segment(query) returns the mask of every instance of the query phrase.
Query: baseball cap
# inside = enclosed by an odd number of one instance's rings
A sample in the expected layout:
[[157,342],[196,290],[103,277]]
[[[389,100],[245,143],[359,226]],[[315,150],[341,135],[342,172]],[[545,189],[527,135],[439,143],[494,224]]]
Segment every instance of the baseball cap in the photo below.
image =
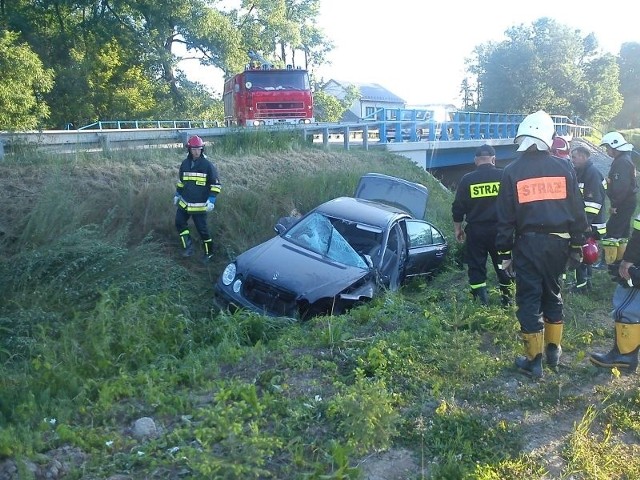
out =
[[483,156],[495,156],[495,151],[494,149],[491,145],[485,144],[476,149],[475,154],[476,157]]

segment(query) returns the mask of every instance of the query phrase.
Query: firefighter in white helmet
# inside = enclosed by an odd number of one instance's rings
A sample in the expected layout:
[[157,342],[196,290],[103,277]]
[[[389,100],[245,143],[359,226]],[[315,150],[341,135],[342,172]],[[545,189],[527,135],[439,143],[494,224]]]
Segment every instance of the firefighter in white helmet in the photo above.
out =
[[575,266],[581,262],[584,233],[588,227],[581,195],[571,163],[552,156],[550,151],[555,133],[554,121],[544,110],[526,116],[519,126],[515,140],[522,155],[505,167],[497,200],[497,231],[496,246],[502,258],[502,268],[515,270],[517,315],[525,348],[525,356],[517,357],[515,364],[520,371],[532,377],[543,376],[542,359],[544,353],[548,366],[555,368],[559,365],[563,327],[563,302],[560,292],[560,278],[570,258]]
[[600,146],[605,146],[607,154],[613,158],[607,177],[607,195],[610,201],[609,217],[606,226],[606,237],[601,243],[605,253],[605,260],[610,264],[622,259],[630,233],[631,221],[636,206],[638,186],[636,180],[636,170],[630,154],[633,149],[633,145],[626,141],[621,133],[614,131],[606,134],[601,138]]

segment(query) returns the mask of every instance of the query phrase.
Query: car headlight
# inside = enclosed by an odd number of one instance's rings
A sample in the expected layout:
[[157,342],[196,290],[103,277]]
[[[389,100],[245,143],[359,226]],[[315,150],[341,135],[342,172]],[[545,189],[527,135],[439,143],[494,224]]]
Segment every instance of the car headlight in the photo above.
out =
[[227,266],[224,270],[221,277],[222,281],[222,282],[225,286],[229,286],[233,281],[235,279],[236,273],[236,265],[235,263],[231,263],[227,265]]

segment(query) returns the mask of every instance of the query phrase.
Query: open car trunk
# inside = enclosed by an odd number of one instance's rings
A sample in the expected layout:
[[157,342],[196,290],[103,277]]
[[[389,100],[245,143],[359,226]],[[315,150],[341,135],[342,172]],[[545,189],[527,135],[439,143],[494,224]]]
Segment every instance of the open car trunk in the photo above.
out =
[[362,176],[360,179],[354,195],[357,198],[378,202],[400,208],[407,212],[417,219],[424,219],[425,217],[429,194],[426,186],[395,177],[377,173],[369,173]]

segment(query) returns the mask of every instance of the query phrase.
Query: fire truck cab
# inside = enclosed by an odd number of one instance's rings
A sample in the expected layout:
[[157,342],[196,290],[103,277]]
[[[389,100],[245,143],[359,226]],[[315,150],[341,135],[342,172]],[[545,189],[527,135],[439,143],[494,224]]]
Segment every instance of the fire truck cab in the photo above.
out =
[[273,68],[270,64],[264,63],[258,66],[249,63],[244,72],[236,74],[225,81],[223,94],[225,126],[239,126],[256,127],[264,125],[314,123],[313,98],[307,71],[289,66],[282,69]]

